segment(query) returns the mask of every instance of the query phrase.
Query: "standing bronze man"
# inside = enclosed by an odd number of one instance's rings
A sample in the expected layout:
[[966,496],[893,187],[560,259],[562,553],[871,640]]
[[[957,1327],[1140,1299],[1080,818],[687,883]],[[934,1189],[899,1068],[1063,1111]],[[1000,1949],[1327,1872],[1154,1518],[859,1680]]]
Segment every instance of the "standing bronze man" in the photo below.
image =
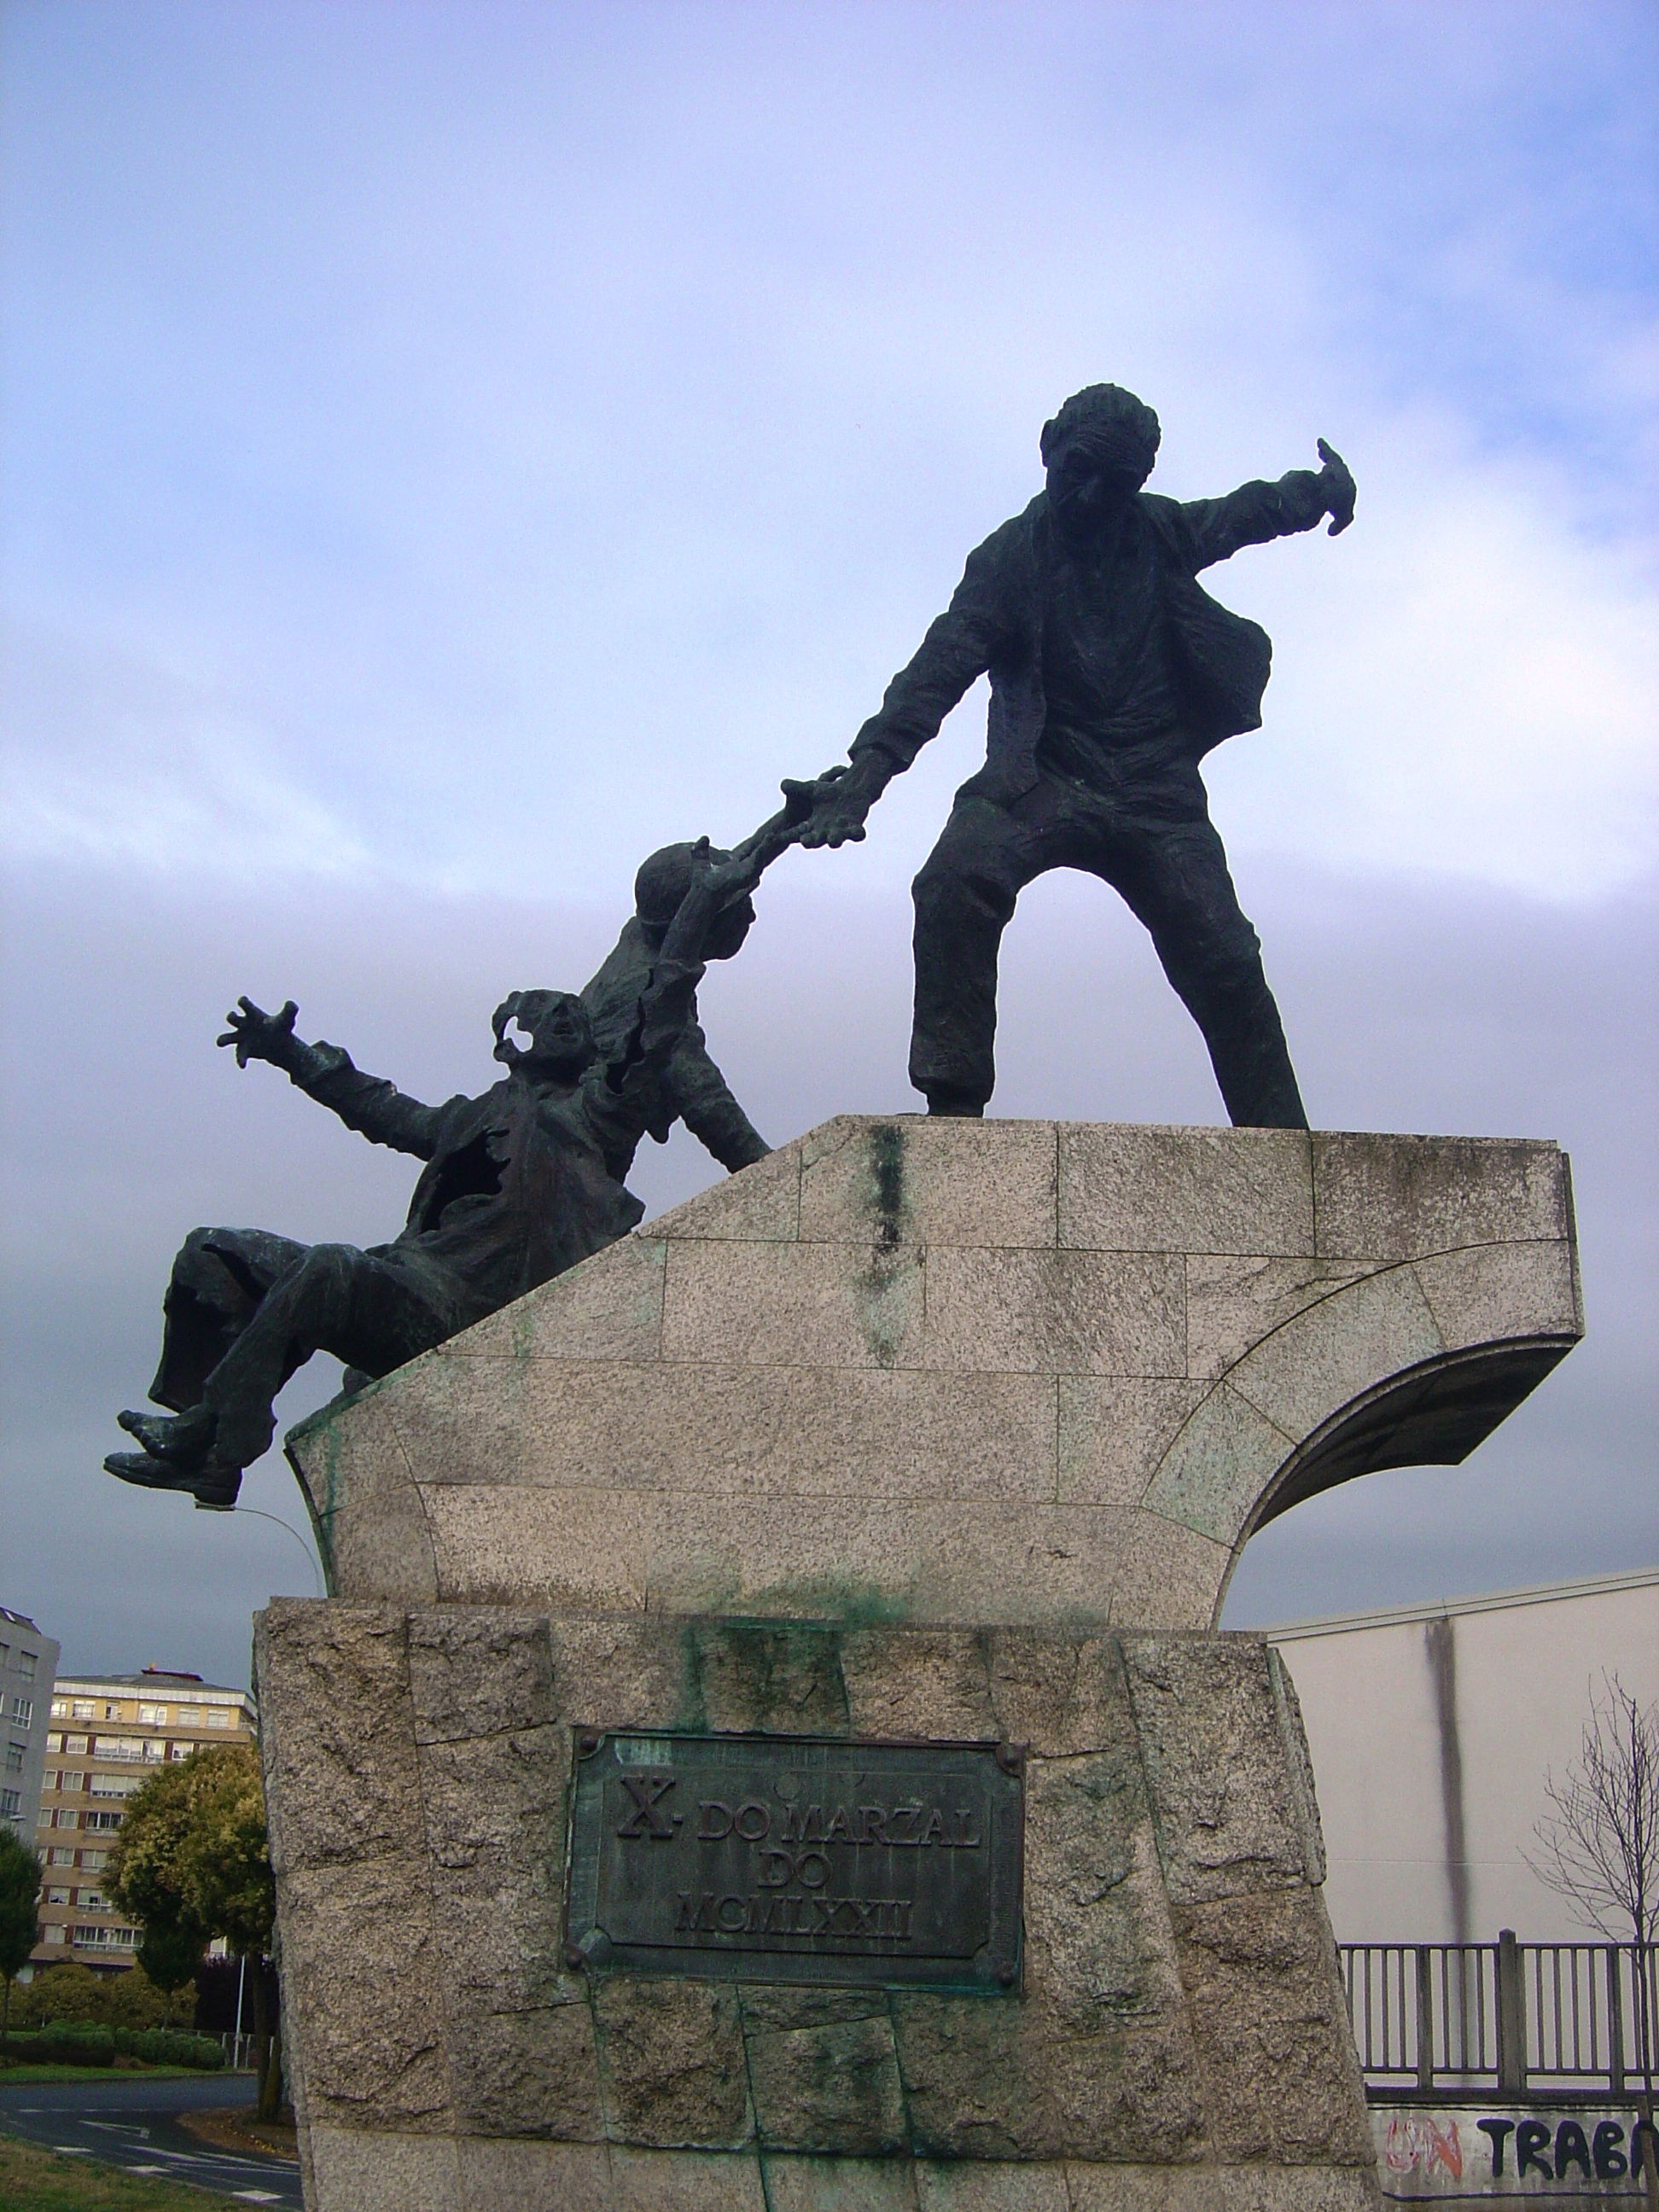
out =
[[818,781],[802,844],[834,846],[862,837],[867,811],[893,775],[907,768],[979,674],[991,677],[987,763],[959,792],[945,830],[915,881],[915,1005],[909,1075],[933,1114],[980,1115],[994,1090],[996,972],[1000,939],[1024,885],[1054,867],[1082,868],[1114,885],[1149,931],[1167,976],[1201,1028],[1229,1115],[1237,1125],[1308,1126],[1255,933],[1240,908],[1198,768],[1203,755],[1228,737],[1258,726],[1272,649],[1264,631],[1209,599],[1196,575],[1245,545],[1310,529],[1328,514],[1334,536],[1352,520],[1356,488],[1341,459],[1321,440],[1322,469],[1246,484],[1224,497],[1182,503],[1143,491],[1160,441],[1157,415],[1127,391],[1097,384],[1069,398],[1041,435],[1047,489],[969,556],[959,589],[850,746],[848,768]]

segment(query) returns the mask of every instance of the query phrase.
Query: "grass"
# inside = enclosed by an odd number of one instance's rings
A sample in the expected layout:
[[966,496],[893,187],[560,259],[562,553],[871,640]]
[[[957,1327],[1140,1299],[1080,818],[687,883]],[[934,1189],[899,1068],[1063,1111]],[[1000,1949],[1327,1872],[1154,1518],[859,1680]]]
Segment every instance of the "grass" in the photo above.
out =
[[135,2176],[91,2158],[70,2158],[0,2134],[0,2212],[246,2212],[236,2199],[219,2193]]

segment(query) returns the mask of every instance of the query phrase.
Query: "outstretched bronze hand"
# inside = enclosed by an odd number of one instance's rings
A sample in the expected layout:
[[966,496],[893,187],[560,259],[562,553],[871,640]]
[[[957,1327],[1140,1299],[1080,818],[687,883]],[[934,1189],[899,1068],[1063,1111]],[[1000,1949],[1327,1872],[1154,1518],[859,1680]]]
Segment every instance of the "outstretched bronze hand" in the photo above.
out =
[[835,766],[810,784],[784,783],[785,796],[793,805],[810,804],[811,810],[798,835],[803,848],[836,848],[844,842],[863,841],[865,819],[886,781],[886,775],[872,775],[867,761]]
[[216,1040],[220,1047],[234,1046],[238,1067],[246,1067],[250,1059],[263,1060],[279,1066],[286,1066],[294,1056],[298,1042],[294,1032],[298,1005],[290,1000],[274,1015],[267,1013],[244,994],[225,1018],[230,1027]]
[[1317,451],[1323,465],[1320,478],[1332,520],[1328,534],[1334,536],[1346,529],[1353,520],[1357,495],[1355,481],[1341,457],[1322,437],[1317,441]]

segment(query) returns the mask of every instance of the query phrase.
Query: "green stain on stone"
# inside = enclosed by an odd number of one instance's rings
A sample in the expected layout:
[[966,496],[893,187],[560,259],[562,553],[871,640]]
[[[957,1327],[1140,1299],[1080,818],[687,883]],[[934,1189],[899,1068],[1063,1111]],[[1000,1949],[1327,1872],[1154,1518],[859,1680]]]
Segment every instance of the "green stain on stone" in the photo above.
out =
[[787,1613],[744,1615],[763,1626],[806,1626],[820,1631],[908,1625],[913,1617],[913,1604],[909,1595],[875,1583],[850,1583],[826,1576],[775,1583],[747,1598],[749,1605],[773,1603],[787,1608]]
[[690,1625],[696,1649],[698,1682],[705,1711],[712,1704],[726,1725],[779,1732],[817,1734],[846,1729],[850,1715],[841,1662],[841,1638],[839,1628],[823,1624],[751,1618],[699,1620]]
[[905,1207],[904,1186],[905,1142],[903,1131],[895,1124],[877,1124],[870,1133],[872,1176],[871,1197],[877,1226],[870,1264],[860,1279],[860,1324],[875,1364],[887,1369],[895,1365],[905,1335],[920,1255],[900,1254],[900,1247]]
[[862,1332],[877,1365],[889,1369],[896,1364],[909,1319],[909,1307],[917,1271],[917,1258],[878,1245],[860,1282]]
[[704,1693],[696,1620],[686,1620],[680,1626],[678,1640],[679,1647],[679,1702],[673,1726],[688,1733],[706,1733],[708,1729],[708,1717]]
[[870,1131],[873,1180],[873,1206],[878,1219],[878,1243],[888,1249],[899,1243],[904,1203],[904,1133],[896,1124],[879,1123]]

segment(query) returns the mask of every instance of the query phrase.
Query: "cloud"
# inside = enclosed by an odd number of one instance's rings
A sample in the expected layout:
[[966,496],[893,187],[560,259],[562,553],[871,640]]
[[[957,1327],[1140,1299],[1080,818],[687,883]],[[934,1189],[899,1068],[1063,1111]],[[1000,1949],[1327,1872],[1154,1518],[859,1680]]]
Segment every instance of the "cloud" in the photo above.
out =
[[16,624],[8,624],[3,647],[8,675],[4,770],[7,846],[14,860],[125,865],[148,872],[249,877],[295,872],[362,883],[375,872],[368,848],[284,765],[280,745],[224,696],[107,645],[93,647]]
[[[25,10],[17,74],[14,543],[21,604],[64,647],[66,754],[29,753],[19,797],[33,841],[174,867],[212,860],[234,822],[246,866],[386,876],[466,890],[609,897],[644,851],[695,826],[736,835],[768,809],[777,778],[836,757],[951,590],[968,548],[1036,489],[1036,428],[1066,389],[1105,372],[1146,390],[1167,424],[1160,487],[1190,497],[1308,460],[1318,430],[1348,453],[1362,483],[1355,530],[1243,556],[1215,580],[1221,595],[1267,620],[1279,648],[1266,732],[1215,757],[1219,808],[1237,841],[1370,870],[1424,868],[1583,899],[1633,879],[1652,857],[1655,538],[1638,495],[1655,321],[1631,263],[1642,227],[1639,15],[1540,9],[1342,11],[963,7],[945,41],[931,8],[629,15],[439,9],[398,19],[276,7],[257,17],[181,6],[105,19],[92,42]],[[939,808],[892,795],[863,868],[895,885],[917,864]],[[201,697],[143,702],[146,669],[179,671]],[[958,778],[977,747],[961,728],[945,744]]]
[[1358,519],[1341,540],[1249,555],[1207,580],[1220,596],[1267,618],[1275,637],[1277,672],[1267,693],[1267,730],[1224,750],[1207,769],[1221,817],[1241,841],[1380,873],[1414,869],[1571,900],[1599,897],[1641,879],[1659,856],[1659,596],[1642,549],[1588,538],[1564,526],[1560,485],[1553,471],[1469,453],[1449,425],[1420,420],[1370,426],[1368,445],[1349,455],[1362,483]]

